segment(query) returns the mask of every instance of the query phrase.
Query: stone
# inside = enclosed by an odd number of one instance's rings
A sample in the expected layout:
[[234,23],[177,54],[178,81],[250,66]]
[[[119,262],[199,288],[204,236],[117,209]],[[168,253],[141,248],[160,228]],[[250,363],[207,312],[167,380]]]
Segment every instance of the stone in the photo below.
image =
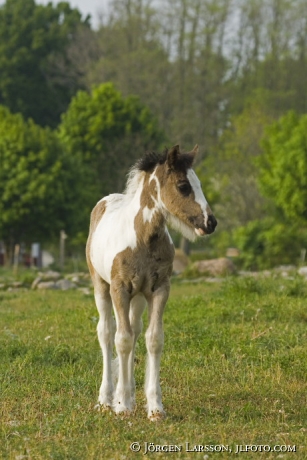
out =
[[281,265],[276,267],[275,266],[274,271],[285,273],[286,271],[287,273],[293,271],[297,270],[295,269],[297,268],[293,265]]
[[61,274],[60,273],[55,271],[50,270],[46,272],[39,272],[38,275],[43,281],[56,281],[61,278]]
[[91,281],[89,273],[81,272],[74,272],[76,273],[67,274],[65,277],[65,278],[82,287],[87,287],[90,283],[91,285]]
[[74,289],[76,288],[76,284],[71,281],[67,279],[63,279],[56,281],[56,283],[55,284],[57,289],[64,290],[64,291],[67,290]]
[[15,287],[17,288],[10,286],[7,290],[7,292],[12,292],[17,293],[26,292],[27,290],[27,288],[23,287]]
[[87,296],[91,295],[91,290],[87,287],[81,287],[77,289],[79,290],[78,291],[82,292],[83,294]]
[[179,274],[183,272],[187,267],[189,263],[189,259],[187,255],[180,249],[175,249],[175,255],[173,265],[173,273],[175,274]]
[[14,281],[11,285],[11,287],[15,288],[19,288],[23,287],[23,283],[19,281]]
[[73,283],[78,284],[80,283],[80,279],[79,276],[75,275],[77,276],[73,276],[71,279],[71,280]]
[[217,258],[219,259],[214,259],[197,261],[192,264],[192,269],[194,269],[200,273],[215,277],[218,276],[234,274],[236,270],[234,265],[232,261],[226,258]]
[[36,289],[38,285],[42,280],[42,278],[40,277],[38,277],[32,282],[31,289]]
[[239,276],[244,277],[256,277],[258,276],[258,272],[244,270],[240,270],[238,273]]
[[307,277],[307,266],[303,266],[298,269],[298,274],[302,276]]
[[36,287],[39,290],[53,290],[58,289],[54,281],[42,281],[38,283]]

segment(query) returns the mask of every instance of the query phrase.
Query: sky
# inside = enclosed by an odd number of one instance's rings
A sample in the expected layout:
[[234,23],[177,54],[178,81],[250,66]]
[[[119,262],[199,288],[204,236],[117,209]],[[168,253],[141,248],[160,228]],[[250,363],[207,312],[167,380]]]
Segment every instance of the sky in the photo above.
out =
[[[87,14],[91,14],[91,24],[93,28],[97,28],[99,21],[99,11],[101,12],[106,9],[106,8],[110,0],[63,0],[68,2],[72,7],[78,8],[84,18]],[[36,3],[45,4],[51,3],[56,4],[62,0],[36,0]],[[0,3],[4,3],[1,0]]]
[[[49,3],[57,4],[61,1],[66,1],[73,7],[78,8],[81,13],[84,18],[89,14],[91,15],[91,24],[93,28],[97,28],[99,21],[99,12],[105,11],[110,0],[36,0],[36,3],[45,5]],[[0,0],[0,6],[6,2],[4,0]]]

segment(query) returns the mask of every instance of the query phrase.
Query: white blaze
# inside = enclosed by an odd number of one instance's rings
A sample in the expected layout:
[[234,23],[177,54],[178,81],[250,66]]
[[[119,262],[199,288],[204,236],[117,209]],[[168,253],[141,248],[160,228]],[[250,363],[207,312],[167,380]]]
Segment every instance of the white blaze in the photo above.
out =
[[[203,212],[204,218],[204,225],[207,226],[208,216],[207,207],[208,209],[208,203],[203,193],[200,181],[197,176],[195,172],[191,169],[189,169],[187,173],[187,177],[193,190],[195,196],[195,200],[200,206]],[[203,232],[198,233],[196,229],[196,234],[203,235]]]

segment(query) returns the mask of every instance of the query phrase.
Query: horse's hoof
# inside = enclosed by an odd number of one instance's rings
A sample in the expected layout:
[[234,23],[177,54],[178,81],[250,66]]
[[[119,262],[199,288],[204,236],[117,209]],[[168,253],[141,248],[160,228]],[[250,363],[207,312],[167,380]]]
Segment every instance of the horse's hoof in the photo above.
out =
[[98,403],[94,406],[94,410],[96,410],[100,412],[107,412],[112,410],[112,406],[108,404],[104,404]]
[[112,409],[117,416],[124,418],[126,418],[132,415],[133,413],[133,408],[129,405],[122,404],[121,402],[117,401],[118,402],[113,402],[113,404]]
[[119,410],[118,411],[114,411],[116,416],[122,419],[126,419],[131,417],[133,415],[133,411],[127,408]]
[[157,422],[161,421],[166,418],[166,413],[162,410],[156,410],[151,412],[149,415],[148,413],[148,417],[151,422]]

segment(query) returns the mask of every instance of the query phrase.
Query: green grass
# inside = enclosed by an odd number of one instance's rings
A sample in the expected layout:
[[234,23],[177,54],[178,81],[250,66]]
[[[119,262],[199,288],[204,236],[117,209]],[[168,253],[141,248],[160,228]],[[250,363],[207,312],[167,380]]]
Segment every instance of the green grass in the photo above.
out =
[[[168,417],[157,425],[147,421],[143,388],[146,353],[143,335],[137,346],[136,378],[137,390],[137,410],[130,419],[122,419],[110,413],[101,414],[94,410],[100,384],[102,367],[100,351],[96,335],[97,314],[92,297],[87,297],[78,292],[41,291],[17,293],[0,292],[0,352],[1,404],[0,459],[67,459],[76,460],[129,459],[147,458],[142,453],[146,442],[158,445],[182,445],[182,452],[148,453],[149,458],[229,459],[237,458],[307,459],[306,439],[307,429],[307,316],[306,301],[307,285],[299,279],[288,281],[277,279],[262,280],[230,278],[218,285],[174,283],[164,318],[165,342],[161,373],[161,380],[164,404]],[[296,445],[297,453],[235,453],[186,452],[185,442],[190,443],[190,449],[195,445],[228,445],[235,451],[235,445]],[[140,453],[133,453],[129,447],[134,440],[140,442],[142,448]]]

